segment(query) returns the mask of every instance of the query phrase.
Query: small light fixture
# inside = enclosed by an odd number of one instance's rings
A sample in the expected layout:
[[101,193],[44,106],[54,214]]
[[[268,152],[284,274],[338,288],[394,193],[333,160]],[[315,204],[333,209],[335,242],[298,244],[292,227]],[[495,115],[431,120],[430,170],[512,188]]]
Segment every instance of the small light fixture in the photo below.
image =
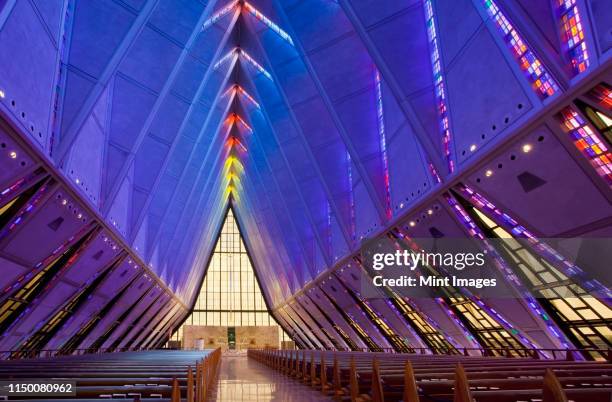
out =
[[472,153],[473,152],[475,151],[477,147],[476,144],[472,144],[469,149]]
[[433,210],[431,209],[430,209],[427,211],[428,215],[432,215],[433,214]]
[[5,92],[2,90],[0,90],[0,99],[4,99],[5,97]]
[[492,170],[488,170],[485,172],[485,176],[487,177],[491,177],[493,175],[493,171]]
[[415,222],[414,221],[410,221],[409,224],[409,226],[414,227],[415,226]]
[[10,158],[15,159],[17,158],[17,153],[15,151],[11,151],[9,154]]
[[522,151],[525,153],[529,153],[532,149],[532,145],[530,144],[524,144],[522,147]]
[[62,205],[65,205],[63,206],[67,205],[67,199],[63,199],[62,201]]
[[82,214],[80,213],[77,215],[78,219],[81,219],[82,218]]

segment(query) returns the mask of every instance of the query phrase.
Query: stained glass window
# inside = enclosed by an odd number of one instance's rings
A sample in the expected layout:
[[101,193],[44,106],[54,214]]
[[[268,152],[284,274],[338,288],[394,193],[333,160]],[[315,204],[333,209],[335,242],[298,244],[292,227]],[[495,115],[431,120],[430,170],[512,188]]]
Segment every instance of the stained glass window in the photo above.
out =
[[567,54],[570,61],[575,75],[579,74],[587,69],[590,63],[580,14],[576,0],[556,0],[557,12],[559,21],[561,40],[564,46],[564,50]]
[[391,219],[392,215],[390,183],[386,135],[384,117],[383,99],[382,90],[382,80],[379,71],[375,69],[376,106],[377,110],[377,115],[381,156],[383,167],[383,172],[385,191],[385,206],[387,218]]
[[557,118],[562,122],[563,127],[570,137],[576,147],[589,161],[598,174],[606,181],[608,185],[612,185],[612,154],[605,143],[599,137],[593,128],[571,107],[567,107],[561,111]]
[[510,50],[526,77],[530,82],[535,92],[542,98],[546,98],[554,94],[558,89],[558,85],[549,73],[512,24],[493,0],[484,0],[484,5],[487,12],[502,35],[504,41]]
[[612,146],[612,111],[606,111],[600,110],[577,98],[574,102],[580,109],[584,115],[602,136],[607,143],[608,146]]
[[[517,268],[515,272],[519,275],[530,290],[561,328],[565,329],[566,334],[578,346],[585,348],[595,348],[607,350],[612,344],[612,333],[606,323],[612,318],[612,310],[594,297],[578,283],[564,273],[536,251],[527,247],[517,239],[516,233],[520,232],[507,229],[494,220],[495,214],[488,214],[490,209],[500,211],[491,204],[482,199],[478,204],[485,206],[482,210],[473,205],[465,209],[488,237],[501,239],[499,250],[511,264]],[[591,352],[589,357],[598,358],[603,358],[598,352]],[[529,237],[531,244],[541,244],[534,237]],[[479,193],[472,195],[480,197]]]
[[[508,353],[514,356],[523,356],[527,355],[526,348],[532,346],[527,339],[514,328],[497,312],[487,306],[482,300],[470,295],[466,288],[457,289],[452,286],[446,286],[439,289],[447,296],[435,298],[437,302],[463,331],[468,339],[486,349],[493,355],[501,355]],[[406,234],[410,231],[410,227],[405,227],[406,232],[401,230],[397,232],[399,246],[411,252],[418,252],[423,249]],[[432,273],[438,274],[439,267],[424,265]],[[506,323],[506,329],[501,323]]]
[[[184,325],[205,326],[227,326],[231,327],[248,326],[274,326],[278,325],[275,320],[268,311],[235,217],[231,208],[227,214],[198,296],[191,314],[173,335],[171,340],[182,342]],[[290,339],[279,325],[279,337],[281,341]]]

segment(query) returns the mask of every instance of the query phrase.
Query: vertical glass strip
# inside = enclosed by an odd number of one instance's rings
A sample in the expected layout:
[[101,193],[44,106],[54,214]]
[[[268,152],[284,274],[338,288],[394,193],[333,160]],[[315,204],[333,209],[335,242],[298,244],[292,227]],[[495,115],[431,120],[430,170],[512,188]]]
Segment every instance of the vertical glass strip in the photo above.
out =
[[376,89],[377,115],[381,155],[383,167],[383,172],[385,191],[385,206],[387,219],[392,219],[392,214],[390,184],[386,136],[384,120],[384,113],[382,93],[382,86],[381,77],[378,69],[375,69],[375,85]]
[[[439,43],[436,28],[432,0],[424,0],[426,22],[432,66],[435,91],[439,120],[440,130],[442,134],[443,150],[448,164],[448,168],[451,174],[454,170],[454,163],[451,153],[451,131],[446,98],[447,99],[442,68],[442,63],[440,55]],[[436,178],[437,172],[434,176]]]
[[531,84],[533,89],[541,99],[547,98],[557,92],[559,89],[558,85],[534,53],[528,46],[514,26],[510,22],[493,0],[484,0],[484,6],[488,14],[492,19],[499,32],[501,33],[504,41],[526,77]]
[[590,63],[581,17],[576,0],[554,0],[560,31],[560,35],[564,50],[571,63],[574,76],[583,72],[589,67]]

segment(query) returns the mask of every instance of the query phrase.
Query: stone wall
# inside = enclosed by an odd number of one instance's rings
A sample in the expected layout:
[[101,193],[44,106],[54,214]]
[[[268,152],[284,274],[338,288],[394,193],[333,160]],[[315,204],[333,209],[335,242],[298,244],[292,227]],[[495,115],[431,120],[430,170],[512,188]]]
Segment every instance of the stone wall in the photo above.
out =
[[[196,349],[201,347],[208,349],[220,347],[224,350],[228,349],[227,338],[227,326],[203,326],[185,325],[183,328],[183,349]],[[236,333],[236,349],[261,348],[278,348],[280,343],[278,326],[241,326],[235,327]]]

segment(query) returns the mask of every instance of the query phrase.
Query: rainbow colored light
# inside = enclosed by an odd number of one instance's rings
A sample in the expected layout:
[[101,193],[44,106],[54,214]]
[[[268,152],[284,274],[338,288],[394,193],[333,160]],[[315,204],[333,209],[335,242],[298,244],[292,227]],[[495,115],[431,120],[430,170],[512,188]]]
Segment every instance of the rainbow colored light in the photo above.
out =
[[283,30],[276,24],[273,22],[248,2],[244,2],[244,8],[247,11],[264,24],[283,39],[293,46],[295,45],[290,35]]
[[492,19],[498,29],[503,35],[503,39],[506,44],[512,53],[520,68],[530,82],[535,92],[543,99],[547,98],[557,92],[559,88],[558,85],[531,49],[527,45],[518,32],[502,12],[493,0],[484,0],[484,5],[487,12]]
[[244,168],[241,162],[236,156],[232,155],[231,155],[225,160],[224,164],[224,168],[228,170],[232,168],[236,169],[236,172],[241,173],[244,169]]
[[208,19],[203,23],[202,28],[204,30],[216,23],[219,20],[229,13],[238,6],[240,0],[234,0],[216,12]]
[[248,100],[255,106],[259,109],[260,109],[260,104],[244,89],[239,85],[236,84],[234,88],[236,92]]
[[241,125],[251,133],[253,132],[253,130],[240,116],[235,113],[231,113],[227,118],[226,121],[225,121],[229,128],[233,127],[231,126],[237,123]]
[[235,47],[232,49],[217,61],[213,67],[214,70],[216,70],[233,56],[237,58],[238,57],[240,53],[239,52],[240,49],[237,47]]
[[239,123],[250,132],[251,132],[252,134],[253,130],[239,115],[235,114],[235,120],[238,124]]
[[240,57],[241,56],[257,70],[265,76],[270,80],[273,81],[271,74],[263,67],[257,62],[243,49],[239,49],[240,53]]
[[235,147],[245,152],[247,152],[247,150],[246,148],[237,137],[231,137],[227,140],[226,145],[230,150],[234,148]]
[[574,74],[577,75],[585,71],[589,66],[590,62],[579,10],[576,0],[556,0],[557,12],[559,14],[561,39],[565,47],[565,50],[571,62]]

